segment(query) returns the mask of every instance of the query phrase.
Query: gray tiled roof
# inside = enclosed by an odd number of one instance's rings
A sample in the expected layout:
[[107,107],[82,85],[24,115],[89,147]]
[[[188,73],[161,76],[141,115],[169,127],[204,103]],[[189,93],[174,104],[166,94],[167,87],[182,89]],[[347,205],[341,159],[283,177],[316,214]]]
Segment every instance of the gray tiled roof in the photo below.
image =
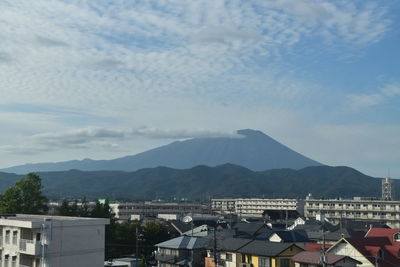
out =
[[200,237],[181,236],[176,238],[172,239],[166,241],[155,245],[157,247],[167,248],[176,249],[193,249],[206,248],[209,242],[209,239]]
[[241,253],[263,256],[273,257],[278,255],[287,249],[294,246],[300,248],[300,247],[292,243],[285,243],[271,242],[258,240],[254,240],[237,251]]

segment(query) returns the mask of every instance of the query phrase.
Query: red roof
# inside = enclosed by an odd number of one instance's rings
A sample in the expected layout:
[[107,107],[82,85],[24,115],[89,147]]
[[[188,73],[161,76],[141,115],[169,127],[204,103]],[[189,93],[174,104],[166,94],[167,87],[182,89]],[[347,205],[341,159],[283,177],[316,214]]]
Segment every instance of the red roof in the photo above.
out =
[[[319,252],[322,248],[323,245],[322,244],[314,243],[308,243],[304,250],[306,251],[313,252]],[[326,250],[332,246],[331,244],[325,244],[325,248]]]
[[[295,255],[292,259],[295,262],[313,264],[318,265],[322,265],[320,262],[321,256],[322,255],[318,252],[303,251]],[[326,256],[327,264],[329,265],[333,265],[338,262],[346,258],[350,259],[358,263],[358,264],[362,264],[359,262],[347,256],[331,254],[327,253]]]
[[396,242],[394,239],[394,235],[397,233],[399,233],[400,235],[400,229],[396,229],[378,228],[373,228],[369,230],[365,236],[366,237],[387,237],[390,241],[392,245],[396,246],[400,246],[400,242]]

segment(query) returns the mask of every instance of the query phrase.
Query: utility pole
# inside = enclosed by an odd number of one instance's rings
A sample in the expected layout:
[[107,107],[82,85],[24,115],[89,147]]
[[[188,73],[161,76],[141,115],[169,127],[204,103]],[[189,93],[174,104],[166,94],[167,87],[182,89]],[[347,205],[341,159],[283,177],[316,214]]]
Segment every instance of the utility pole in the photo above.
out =
[[138,252],[139,254],[139,232],[138,227],[137,225],[135,230],[136,246],[136,250],[135,255],[136,259],[135,263],[137,264],[135,266],[137,267],[138,265],[138,261],[139,257]]
[[214,228],[214,266],[217,267],[219,266],[219,261],[217,253],[217,236],[216,231],[217,233],[217,227],[218,223],[217,222]]
[[326,244],[325,237],[325,231],[324,227],[325,223],[325,218],[323,213],[321,213],[322,217],[322,244],[321,253],[320,262],[322,265],[322,267],[327,267],[327,258],[325,248]]

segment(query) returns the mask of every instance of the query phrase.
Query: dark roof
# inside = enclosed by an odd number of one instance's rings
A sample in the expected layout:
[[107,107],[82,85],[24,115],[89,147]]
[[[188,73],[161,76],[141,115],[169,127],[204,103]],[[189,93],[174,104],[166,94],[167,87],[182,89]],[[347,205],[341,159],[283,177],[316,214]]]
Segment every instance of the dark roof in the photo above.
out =
[[280,254],[291,247],[297,247],[301,249],[300,247],[292,243],[282,243],[265,241],[257,240],[252,240],[254,241],[250,242],[241,248],[237,250],[237,252],[242,253],[263,256],[274,257]]
[[190,230],[191,230],[192,226],[191,223],[185,223],[179,220],[174,220],[170,221],[170,224],[181,234]]
[[[223,251],[232,252],[236,252],[255,255],[266,256],[272,257],[278,255],[282,252],[289,248],[294,246],[302,249],[301,247],[295,244],[291,243],[285,243],[273,242],[258,240],[242,238],[227,238],[222,240],[217,244],[219,249]],[[213,244],[209,243],[209,248],[213,248]]]
[[188,250],[194,249],[207,248],[210,241],[208,238],[197,237],[183,236],[179,236],[181,237],[174,238],[161,243],[154,245],[157,247],[167,248],[176,249],[190,249]]
[[[319,265],[323,266],[320,262],[321,256],[320,252],[315,252],[303,251],[291,258],[294,262],[305,263]],[[341,255],[337,255],[328,253],[326,255],[327,264],[329,265],[333,265],[338,262],[346,258],[351,260],[357,263],[358,264],[362,264],[362,263],[350,257]]]
[[303,230],[293,230],[289,231],[276,231],[275,234],[277,234],[282,240],[282,242],[308,242],[310,241],[308,237],[307,238],[307,233]]
[[262,221],[250,222],[246,221],[242,221],[237,223],[232,226],[232,229],[236,230],[237,234],[239,235],[243,234],[245,235],[254,236],[263,232],[269,231],[270,230],[268,226]]
[[[235,238],[231,237],[232,238],[228,238],[224,239],[217,243],[218,248],[221,250],[227,251],[234,252],[241,248],[247,244],[253,241],[252,239],[239,238]],[[212,248],[214,244],[210,244],[210,248]]]

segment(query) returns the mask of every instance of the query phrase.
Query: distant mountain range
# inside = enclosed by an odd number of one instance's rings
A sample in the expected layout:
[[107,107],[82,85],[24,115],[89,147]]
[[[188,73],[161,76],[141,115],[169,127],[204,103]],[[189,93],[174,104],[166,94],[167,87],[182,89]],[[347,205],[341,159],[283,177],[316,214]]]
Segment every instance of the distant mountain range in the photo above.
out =
[[161,166],[180,169],[190,168],[198,165],[215,166],[228,163],[242,166],[254,171],[259,171],[282,168],[299,169],[310,166],[320,166],[321,164],[294,151],[276,141],[262,132],[248,129],[236,131],[242,138],[229,137],[209,138],[196,138],[183,141],[179,141],[134,155],[110,160],[93,160],[89,159],[50,163],[27,164],[3,169],[0,171],[22,174],[30,172],[57,171],[64,171],[72,169],[77,169],[85,171],[111,170],[128,171],[133,171],[144,168],[151,168]]
[[[304,198],[308,193],[312,193],[315,197],[331,198],[359,196],[380,197],[381,180],[367,176],[349,167],[333,167],[325,166],[307,167],[299,170],[285,169],[276,169],[264,171],[252,171],[246,168],[230,164],[225,164],[217,167],[198,166],[188,169],[175,169],[162,167],[143,169],[133,172],[111,171],[101,171],[87,172],[74,170],[59,172],[40,172],[44,188],[44,193],[51,198],[77,197],[121,199],[159,199],[170,200],[174,198],[187,198],[191,200],[206,200],[212,197],[227,197]],[[0,193],[23,176],[9,173],[0,173]],[[395,179],[395,186],[400,189],[400,181]]]

